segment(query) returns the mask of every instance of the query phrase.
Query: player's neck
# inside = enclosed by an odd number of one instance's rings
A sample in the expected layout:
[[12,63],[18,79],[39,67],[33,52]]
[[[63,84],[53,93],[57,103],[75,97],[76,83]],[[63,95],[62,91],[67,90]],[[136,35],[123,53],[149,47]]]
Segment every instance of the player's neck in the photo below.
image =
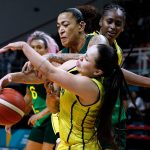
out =
[[76,40],[74,44],[73,43],[71,48],[69,48],[69,53],[79,53],[82,48],[84,45],[86,41],[86,37],[87,37],[85,33],[83,36],[82,36],[77,40]]

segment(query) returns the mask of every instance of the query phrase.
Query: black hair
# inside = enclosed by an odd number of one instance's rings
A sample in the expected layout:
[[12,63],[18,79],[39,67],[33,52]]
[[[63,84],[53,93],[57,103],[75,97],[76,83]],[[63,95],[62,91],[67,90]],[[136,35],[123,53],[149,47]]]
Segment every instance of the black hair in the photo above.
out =
[[84,21],[83,15],[81,11],[79,9],[75,8],[68,8],[64,10],[60,13],[69,12],[73,14],[73,15],[76,19],[77,23],[81,23],[79,22]]
[[101,16],[101,17],[105,16],[107,12],[111,10],[115,10],[119,9],[123,12],[124,20],[123,19],[125,25],[126,18],[126,14],[125,9],[121,6],[115,3],[110,3],[105,5],[104,4],[103,10]]
[[112,48],[112,47],[102,44],[98,44],[97,46],[99,54],[98,59],[96,61],[96,67],[100,69],[104,72],[103,75],[104,76],[106,77],[110,75],[113,70],[116,66],[117,64],[118,66],[118,56],[116,52],[117,51]]
[[113,147],[113,149],[117,149],[117,145],[115,144],[114,139],[112,132],[112,115],[113,109],[116,103],[118,97],[119,97],[121,101],[121,106],[123,99],[122,94],[125,80],[121,69],[119,65],[118,64],[118,58],[116,50],[109,46],[100,44],[97,47],[99,52],[98,57],[96,61],[96,67],[102,70],[103,72],[103,84],[105,92],[104,95],[102,102],[102,104],[97,117],[96,125],[98,125],[97,128],[97,136],[99,141],[103,143],[111,144]]
[[82,13],[84,18],[85,24],[86,22],[85,31],[86,33],[90,33],[95,32],[100,30],[99,21],[101,16],[100,13],[97,8],[92,5],[78,5],[77,7]]

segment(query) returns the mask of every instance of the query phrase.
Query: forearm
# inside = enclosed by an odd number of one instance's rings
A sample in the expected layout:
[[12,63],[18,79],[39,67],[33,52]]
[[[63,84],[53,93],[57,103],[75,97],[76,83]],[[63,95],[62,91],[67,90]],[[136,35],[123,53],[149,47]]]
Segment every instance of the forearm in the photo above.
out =
[[46,106],[46,108],[39,113],[38,112],[39,118],[39,119],[50,113],[48,108]]
[[45,57],[45,58],[51,62],[56,62],[61,64],[69,60],[74,59],[76,60],[79,59],[80,56],[84,54],[75,54],[71,53],[67,54],[59,53],[56,54],[50,53],[43,56]]
[[29,114],[29,113],[32,109],[32,96],[29,89],[27,87],[26,89],[26,93],[24,97],[25,103],[26,104],[25,107],[25,113],[26,115]]
[[146,87],[150,87],[150,78],[138,75],[134,73],[124,69],[122,69],[124,76],[128,84],[136,86]]
[[51,94],[47,94],[46,101],[47,107],[49,110],[49,112],[54,113],[56,113],[60,111],[59,108],[60,101],[59,100],[59,96],[54,95],[56,96],[53,95],[53,97]]
[[35,68],[36,70],[42,72],[42,74],[47,75],[48,72],[54,68],[52,64],[47,60],[39,54],[32,48],[27,44],[25,42],[22,46],[22,51],[23,51],[25,55]]
[[12,73],[8,74],[11,75],[11,82],[15,83],[30,84],[34,84],[32,83],[36,84],[40,84],[44,82],[44,80],[42,79],[38,79],[40,78],[36,77],[35,73],[33,72],[29,74],[25,74],[21,72],[15,72],[17,73]]

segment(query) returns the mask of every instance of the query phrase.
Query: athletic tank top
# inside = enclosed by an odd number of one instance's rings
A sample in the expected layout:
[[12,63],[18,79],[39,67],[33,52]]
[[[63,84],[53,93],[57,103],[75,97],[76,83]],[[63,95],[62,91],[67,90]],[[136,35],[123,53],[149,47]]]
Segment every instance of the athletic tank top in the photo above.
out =
[[121,65],[122,64],[123,56],[122,50],[117,43],[115,39],[114,43],[116,51],[117,49],[118,60],[118,64]]
[[[86,53],[88,45],[90,40],[95,34],[93,33],[88,35],[87,35],[85,43],[81,49],[80,49],[79,53],[82,54]],[[52,114],[52,120],[53,124],[51,125],[53,125],[53,129],[55,133],[58,133],[59,131],[59,126],[57,122],[58,122],[56,118],[57,118],[58,114],[54,115],[56,114]],[[69,53],[69,48],[63,48],[61,51],[61,53]]]
[[[91,34],[87,35],[87,37],[85,43],[81,49],[80,49],[79,53],[82,54],[86,53],[88,45],[90,40],[94,35],[95,34]],[[69,53],[69,48],[63,48],[62,51],[62,53]]]
[[[34,113],[36,114],[40,112],[44,109],[46,108],[46,91],[44,87],[44,84],[38,84],[40,85],[33,84],[32,85],[28,85],[27,87],[29,90],[31,94],[32,98],[32,108]],[[43,123],[45,119],[49,117],[49,114],[45,115],[43,118],[39,119],[36,123],[35,126],[39,126]]]
[[[120,106],[120,99],[118,98],[115,105],[112,116],[112,125],[114,125],[118,123],[119,112]],[[116,51],[117,49],[118,59],[118,64],[121,65],[123,60],[123,55],[122,50],[118,45],[115,39],[114,43]],[[124,108],[122,108],[121,112],[120,121],[122,121],[126,120],[126,113]]]
[[[103,87],[101,83],[97,80],[93,78],[91,80],[97,85],[100,91],[100,95],[101,95],[97,102],[91,105],[87,106],[82,105],[76,95],[67,90],[62,88],[60,94],[60,106],[59,121],[60,133],[61,143],[58,148],[59,149],[64,149],[68,150],[69,148],[72,150],[72,149],[76,150],[76,149],[80,150],[86,149],[84,150],[89,150],[93,149],[96,150],[100,150],[101,148],[99,144],[98,143],[95,133],[96,132],[95,127],[95,123],[98,111],[101,105],[101,101],[103,96]],[[74,69],[69,72],[75,71],[75,67]]]

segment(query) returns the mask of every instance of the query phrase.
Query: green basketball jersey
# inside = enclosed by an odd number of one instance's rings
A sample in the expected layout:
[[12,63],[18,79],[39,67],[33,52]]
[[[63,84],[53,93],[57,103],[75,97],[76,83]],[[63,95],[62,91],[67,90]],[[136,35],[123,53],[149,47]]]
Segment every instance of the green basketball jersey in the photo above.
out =
[[[29,85],[27,86],[31,94],[32,98],[32,108],[35,114],[39,113],[40,112],[44,109],[46,108],[46,91],[44,87],[44,84],[38,84],[40,85],[32,84],[34,85]],[[45,119],[49,117],[49,114],[45,115],[44,117],[37,121],[35,126],[39,126],[43,123]]]
[[[81,49],[80,49],[79,53],[82,54],[86,53],[88,45],[90,40],[94,35],[95,34],[89,34],[91,35],[87,35],[87,37],[85,43]],[[69,48],[63,48],[62,51],[62,53],[69,53]]]

